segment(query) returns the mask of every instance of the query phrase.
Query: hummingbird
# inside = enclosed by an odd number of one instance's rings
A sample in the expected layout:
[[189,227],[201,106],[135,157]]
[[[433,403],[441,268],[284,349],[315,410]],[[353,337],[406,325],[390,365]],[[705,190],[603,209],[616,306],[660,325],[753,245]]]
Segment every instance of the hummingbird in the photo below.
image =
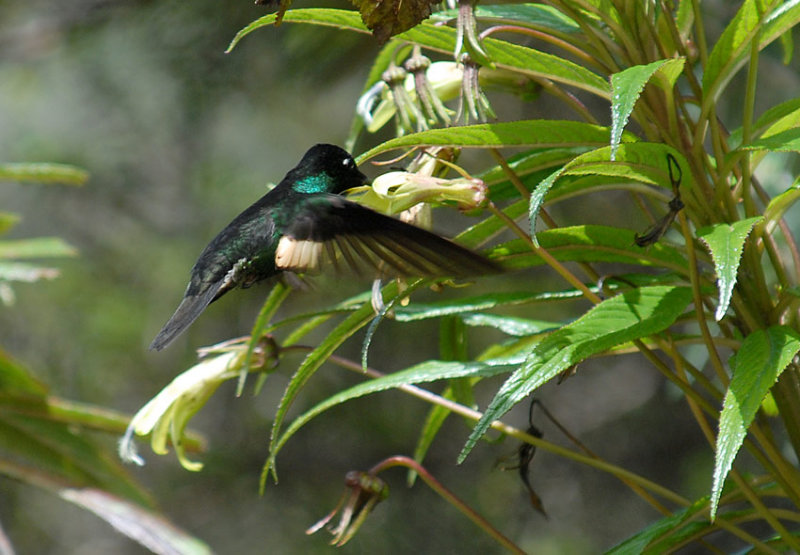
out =
[[189,283],[178,307],[150,345],[150,350],[162,350],[195,321],[209,304],[236,287],[246,288],[255,283],[286,272],[313,273],[328,267],[351,270],[356,273],[370,272],[375,278],[392,277],[465,277],[499,273],[502,268],[483,256],[438,235],[347,200],[339,193],[368,183],[368,179],[358,168],[352,156],[342,148],[328,144],[317,144],[308,150],[298,164],[286,174],[280,183],[234,219],[205,247],[191,270]]

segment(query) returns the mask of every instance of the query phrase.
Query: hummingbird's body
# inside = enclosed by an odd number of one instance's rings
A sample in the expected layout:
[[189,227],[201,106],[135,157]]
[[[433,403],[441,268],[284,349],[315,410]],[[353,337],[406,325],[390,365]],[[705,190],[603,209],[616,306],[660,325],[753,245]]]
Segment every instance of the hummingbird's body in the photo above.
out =
[[358,169],[351,155],[337,146],[320,144],[311,148],[296,167],[289,172],[277,186],[240,214],[205,247],[191,271],[191,278],[183,299],[176,311],[150,345],[150,349],[161,350],[192,323],[210,303],[237,286],[246,287],[285,271],[315,271],[326,263],[338,267],[342,262],[353,271],[366,268],[378,276],[400,276],[411,277],[444,276],[461,277],[499,272],[499,268],[484,257],[434,234],[373,211],[343,198],[337,194],[367,182],[366,177]]

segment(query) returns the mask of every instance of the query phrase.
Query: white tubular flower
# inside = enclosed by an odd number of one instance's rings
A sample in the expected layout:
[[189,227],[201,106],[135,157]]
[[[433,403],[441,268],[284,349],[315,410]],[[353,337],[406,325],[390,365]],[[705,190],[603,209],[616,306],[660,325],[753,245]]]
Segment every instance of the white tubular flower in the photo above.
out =
[[191,417],[200,409],[223,382],[238,376],[240,367],[246,354],[246,345],[242,345],[214,357],[203,360],[178,376],[143,407],[138,411],[129,424],[125,434],[119,444],[119,454],[124,461],[142,465],[145,461],[138,455],[134,442],[134,435],[143,436],[151,434],[150,442],[152,450],[157,454],[162,455],[168,453],[168,442],[172,443],[182,466],[191,471],[198,471],[202,469],[202,463],[191,461],[186,457],[183,442],[184,432]]
[[420,203],[439,203],[456,202],[461,209],[468,210],[483,204],[487,198],[487,188],[484,182],[478,179],[461,177],[453,179],[446,179],[400,171],[396,171],[381,175],[374,180],[371,188],[359,199],[359,203],[385,213],[396,214],[407,210]]

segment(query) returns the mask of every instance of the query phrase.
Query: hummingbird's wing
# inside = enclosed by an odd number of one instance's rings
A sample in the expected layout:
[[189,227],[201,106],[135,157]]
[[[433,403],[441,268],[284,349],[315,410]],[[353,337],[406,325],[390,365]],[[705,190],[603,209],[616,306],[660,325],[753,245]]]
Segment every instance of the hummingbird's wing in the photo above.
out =
[[314,271],[330,264],[338,268],[343,264],[355,272],[372,274],[377,277],[466,277],[502,272],[500,266],[481,255],[438,235],[379,213],[335,195],[319,195],[309,200],[286,229],[278,244],[275,259],[277,268],[299,272]]

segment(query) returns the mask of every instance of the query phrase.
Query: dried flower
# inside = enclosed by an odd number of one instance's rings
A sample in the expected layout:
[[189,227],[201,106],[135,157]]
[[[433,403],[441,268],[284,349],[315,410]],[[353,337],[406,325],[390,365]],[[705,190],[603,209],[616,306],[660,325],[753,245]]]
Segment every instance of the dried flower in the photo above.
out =
[[336,546],[342,546],[353,537],[365,520],[367,515],[372,511],[377,504],[387,498],[389,494],[389,489],[385,482],[374,475],[363,471],[352,471],[347,473],[345,480],[346,489],[336,506],[330,513],[306,530],[306,534],[312,534],[329,524],[334,517],[341,511],[339,522],[337,526],[327,528],[334,536],[330,543]]

